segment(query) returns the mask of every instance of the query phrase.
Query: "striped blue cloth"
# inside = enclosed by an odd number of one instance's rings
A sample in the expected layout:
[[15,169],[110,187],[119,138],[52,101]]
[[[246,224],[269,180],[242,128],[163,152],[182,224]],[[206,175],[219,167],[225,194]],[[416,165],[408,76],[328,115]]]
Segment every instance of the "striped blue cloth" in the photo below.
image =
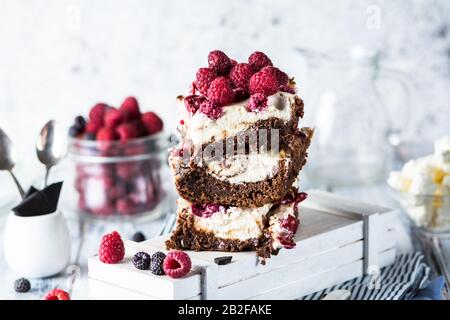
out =
[[368,285],[371,276],[365,275],[304,297],[303,300],[318,300],[322,298],[327,294],[332,291],[340,289],[349,290],[351,293],[351,300],[407,300],[412,299],[418,291],[424,289],[429,281],[430,273],[430,269],[425,263],[423,254],[419,252],[404,254],[397,256],[396,261],[391,265],[381,269],[379,285],[375,288],[370,288]]

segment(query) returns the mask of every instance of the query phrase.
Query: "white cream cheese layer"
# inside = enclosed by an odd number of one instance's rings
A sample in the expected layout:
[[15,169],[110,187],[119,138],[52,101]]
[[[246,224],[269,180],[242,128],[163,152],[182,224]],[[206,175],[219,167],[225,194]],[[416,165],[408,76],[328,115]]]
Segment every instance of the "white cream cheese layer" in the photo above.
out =
[[262,181],[268,178],[272,178],[277,172],[279,168],[279,163],[282,159],[279,153],[263,152],[265,153],[256,153],[245,155],[235,155],[231,157],[228,157],[222,160],[216,160],[208,162],[207,167],[207,173],[210,174],[216,178],[222,180],[227,181],[233,184],[249,183],[252,182]]
[[[224,239],[237,239],[241,241],[258,238],[262,235],[263,225],[263,218],[269,211],[272,205],[268,204],[264,206],[256,208],[245,208],[231,207],[224,213],[217,213],[208,218],[204,218],[194,215],[194,228],[201,231],[208,232],[212,232],[217,237]],[[184,208],[188,209],[189,214],[192,214],[190,210],[190,203],[182,198],[178,198],[178,205],[180,209]]]
[[268,108],[260,112],[249,112],[247,109],[248,99],[240,102],[223,107],[223,115],[216,120],[211,119],[201,112],[196,112],[192,117],[187,111],[184,105],[184,101],[180,101],[183,105],[179,107],[180,112],[179,119],[183,124],[179,124],[178,128],[181,133],[186,139],[190,139],[194,145],[202,145],[211,141],[218,141],[228,137],[233,136],[240,132],[245,130],[258,121],[272,118],[277,118],[286,122],[291,119],[291,104],[294,104],[295,95],[284,92],[280,92],[268,97]]

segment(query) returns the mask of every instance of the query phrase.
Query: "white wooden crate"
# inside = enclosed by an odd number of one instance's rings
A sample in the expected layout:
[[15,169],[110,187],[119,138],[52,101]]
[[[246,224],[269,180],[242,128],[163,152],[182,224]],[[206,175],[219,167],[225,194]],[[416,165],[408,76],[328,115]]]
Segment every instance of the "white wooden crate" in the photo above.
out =
[[[168,236],[159,237],[140,243],[126,241],[126,257],[121,263],[109,265],[101,263],[96,255],[89,259],[90,295],[92,299],[294,299],[356,277],[392,263],[395,258],[395,238],[393,226],[396,211],[375,205],[358,202],[322,192],[312,191],[306,201],[302,203],[300,211],[300,229],[296,236],[296,247],[290,250],[282,249],[279,254],[267,260],[265,265],[260,264],[254,252],[229,253],[225,252],[200,252],[188,251],[193,263],[193,268],[188,275],[180,279],[172,279],[166,276],[156,276],[147,271],[138,270],[131,264],[131,258],[137,251],[145,251],[151,254],[157,251],[166,252],[164,242]],[[230,264],[219,266],[214,263],[214,258],[230,254],[233,258]]]

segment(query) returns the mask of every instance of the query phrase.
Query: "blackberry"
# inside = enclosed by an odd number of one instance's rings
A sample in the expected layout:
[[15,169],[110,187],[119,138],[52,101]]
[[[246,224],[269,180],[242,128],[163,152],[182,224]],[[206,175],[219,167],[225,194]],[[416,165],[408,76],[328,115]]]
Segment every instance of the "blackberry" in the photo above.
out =
[[84,131],[84,129],[86,125],[86,121],[84,117],[82,116],[77,116],[75,119],[74,124],[79,130]]
[[139,231],[135,233],[132,237],[132,241],[137,242],[141,242],[146,240],[146,239],[145,235],[141,232],[139,232]]
[[160,252],[157,252],[152,255],[150,271],[154,274],[157,275],[164,275],[165,273],[163,267],[163,263],[166,256],[164,253]]
[[20,293],[24,293],[29,291],[31,287],[29,280],[28,280],[25,278],[20,278],[14,281],[14,289],[15,291]]
[[134,255],[132,260],[133,264],[137,269],[144,270],[148,270],[150,266],[151,260],[151,259],[150,255],[144,252],[139,252]]
[[69,131],[69,135],[72,137],[76,137],[79,133],[79,132],[78,128],[74,125],[70,127]]

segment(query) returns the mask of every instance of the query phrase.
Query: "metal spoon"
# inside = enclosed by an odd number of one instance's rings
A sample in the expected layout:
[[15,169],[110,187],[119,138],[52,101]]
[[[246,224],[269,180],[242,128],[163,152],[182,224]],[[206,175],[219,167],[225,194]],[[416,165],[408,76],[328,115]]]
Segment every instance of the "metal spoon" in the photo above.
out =
[[0,127],[0,170],[5,170],[9,172],[13,179],[17,187],[22,198],[24,197],[24,191],[19,182],[13,173],[12,170],[15,165],[14,156],[14,152],[12,147],[12,143],[10,139]]
[[55,165],[65,156],[66,150],[66,142],[65,135],[63,134],[59,124],[54,120],[50,120],[42,129],[37,140],[36,145],[36,151],[38,159],[46,166],[46,172],[45,176],[44,185],[46,187],[51,167]]

